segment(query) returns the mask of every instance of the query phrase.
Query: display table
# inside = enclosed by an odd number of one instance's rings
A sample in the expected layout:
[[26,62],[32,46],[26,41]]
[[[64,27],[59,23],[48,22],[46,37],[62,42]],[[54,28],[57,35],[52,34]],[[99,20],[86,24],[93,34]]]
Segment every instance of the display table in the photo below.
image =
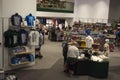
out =
[[[101,62],[95,61],[90,60],[90,58],[92,54],[90,54],[91,52],[91,48],[89,52],[89,49],[85,49],[80,47],[84,47],[85,43],[86,42],[81,40],[76,42],[80,45],[78,46],[77,46],[80,50],[83,55],[84,53],[85,57],[83,58],[79,58],[75,64],[74,67],[75,67],[74,74],[77,75],[86,75],[97,78],[107,78],[108,76],[108,74],[109,70],[108,72],[109,68],[109,61],[105,61]],[[93,50],[98,51],[99,51],[99,46],[102,44],[98,44],[96,43],[91,46],[93,46]],[[70,42],[67,44],[70,45],[74,43]]]
[[77,61],[79,62],[76,63],[75,75],[88,75],[88,67],[89,65],[88,64],[89,60],[85,59],[81,59]]
[[89,61],[89,68],[88,66],[89,70],[89,74],[88,75],[92,77],[99,78],[107,78],[108,77],[109,63],[108,61],[100,62],[93,61]]
[[87,59],[82,59],[78,60],[78,62],[76,64],[75,75],[86,75],[97,78],[107,78],[108,76],[108,74],[109,70],[108,72],[109,68],[109,61],[98,62],[89,60]]

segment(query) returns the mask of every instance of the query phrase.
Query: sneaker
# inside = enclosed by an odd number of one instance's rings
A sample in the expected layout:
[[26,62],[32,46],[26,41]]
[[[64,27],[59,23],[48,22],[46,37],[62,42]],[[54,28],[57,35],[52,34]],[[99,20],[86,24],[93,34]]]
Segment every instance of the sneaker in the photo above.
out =
[[40,60],[42,58],[44,57],[41,55],[38,56]]
[[35,58],[38,58],[40,56],[36,55],[35,54]]
[[69,71],[68,70],[64,70],[65,73],[69,73]]

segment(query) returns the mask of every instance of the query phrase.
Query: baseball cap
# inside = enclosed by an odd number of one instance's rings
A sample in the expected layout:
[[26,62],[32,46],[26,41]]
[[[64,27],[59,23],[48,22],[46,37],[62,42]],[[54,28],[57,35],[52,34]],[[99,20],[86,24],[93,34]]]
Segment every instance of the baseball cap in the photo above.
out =
[[106,42],[109,42],[109,39],[105,39]]

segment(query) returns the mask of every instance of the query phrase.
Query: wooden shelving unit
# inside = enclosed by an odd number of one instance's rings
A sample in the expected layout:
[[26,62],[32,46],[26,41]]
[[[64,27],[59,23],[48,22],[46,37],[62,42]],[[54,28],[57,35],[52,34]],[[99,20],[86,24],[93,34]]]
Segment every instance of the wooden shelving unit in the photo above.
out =
[[15,66],[19,65],[28,64],[32,62],[22,62],[18,64],[10,64],[11,66]]
[[32,51],[28,51],[26,52],[25,52],[13,53],[13,55],[17,55],[26,54],[30,54],[34,52]]
[[[27,54],[33,54],[34,51],[28,51],[24,52],[12,53],[11,57],[14,56],[12,57],[19,55],[17,56]],[[26,62],[21,62],[16,64],[12,64],[10,61],[10,66],[17,66],[27,64],[33,63],[29,61],[24,61]]]

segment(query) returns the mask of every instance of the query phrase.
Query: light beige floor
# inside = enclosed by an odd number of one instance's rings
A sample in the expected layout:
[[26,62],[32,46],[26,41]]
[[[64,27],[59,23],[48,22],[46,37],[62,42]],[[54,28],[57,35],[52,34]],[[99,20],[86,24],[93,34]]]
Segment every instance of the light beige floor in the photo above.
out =
[[45,38],[45,43],[42,47],[41,50],[41,54],[42,52],[43,58],[41,59],[36,59],[36,64],[34,66],[26,68],[24,69],[48,69],[52,67],[56,62],[57,61],[61,58],[62,58],[62,45],[61,47],[62,43],[60,42],[52,42],[47,39],[47,35]]

